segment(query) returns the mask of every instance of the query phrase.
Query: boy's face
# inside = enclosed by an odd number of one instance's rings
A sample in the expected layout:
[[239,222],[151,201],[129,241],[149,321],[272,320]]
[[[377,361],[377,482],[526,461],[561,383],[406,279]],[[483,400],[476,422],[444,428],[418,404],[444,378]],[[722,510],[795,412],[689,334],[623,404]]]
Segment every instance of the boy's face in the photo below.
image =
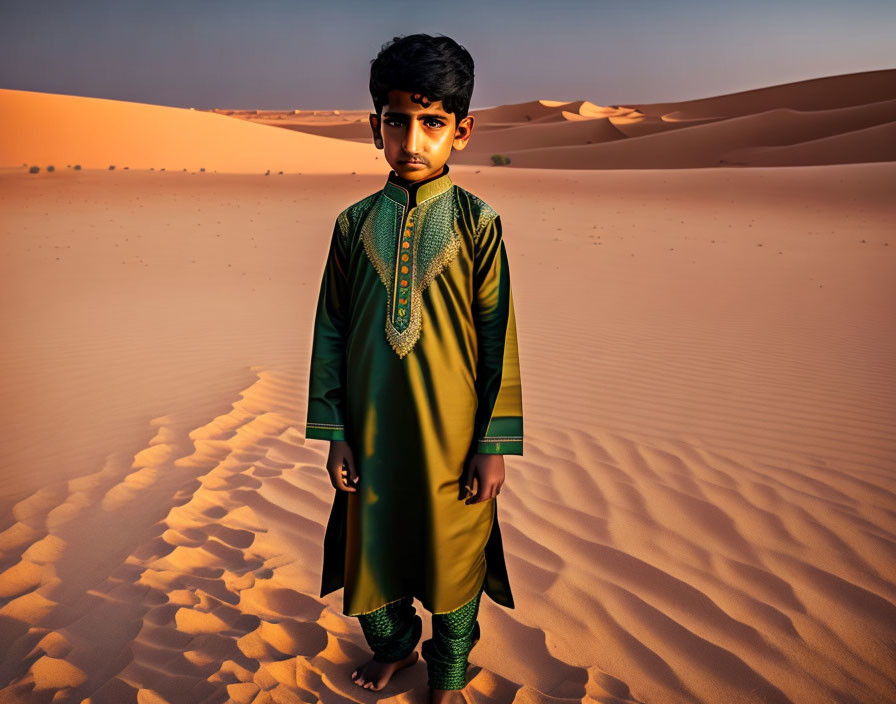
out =
[[452,148],[461,150],[465,148],[472,132],[474,117],[469,115],[457,123],[455,114],[445,112],[441,101],[430,102],[419,94],[398,90],[388,92],[388,104],[383,107],[382,119],[374,113],[369,114],[375,147],[384,150],[386,160],[398,176],[410,181],[422,180],[439,173],[451,154]]

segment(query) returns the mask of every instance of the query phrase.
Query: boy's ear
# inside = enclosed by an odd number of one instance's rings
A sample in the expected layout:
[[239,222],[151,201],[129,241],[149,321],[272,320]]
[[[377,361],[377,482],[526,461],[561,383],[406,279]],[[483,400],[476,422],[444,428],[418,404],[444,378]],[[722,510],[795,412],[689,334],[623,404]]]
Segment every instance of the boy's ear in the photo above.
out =
[[372,131],[374,144],[377,149],[384,149],[384,146],[380,129],[381,124],[379,115],[370,112],[369,119]]
[[455,131],[455,136],[453,142],[453,148],[459,150],[463,150],[467,145],[472,133],[475,119],[473,115],[468,115],[458,122]]

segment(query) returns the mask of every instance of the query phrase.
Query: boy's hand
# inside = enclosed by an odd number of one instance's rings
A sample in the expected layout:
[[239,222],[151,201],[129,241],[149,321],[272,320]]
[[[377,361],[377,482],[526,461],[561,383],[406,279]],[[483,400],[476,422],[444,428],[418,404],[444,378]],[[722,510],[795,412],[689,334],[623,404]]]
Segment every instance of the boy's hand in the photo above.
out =
[[330,447],[327,467],[333,487],[340,491],[356,492],[359,480],[352,451],[347,442],[334,440],[330,442]]
[[[504,460],[503,455],[480,453],[474,453],[464,474],[461,478],[460,497],[468,505],[491,499],[498,495],[505,478]],[[473,495],[473,484],[474,478],[478,484],[478,491]]]

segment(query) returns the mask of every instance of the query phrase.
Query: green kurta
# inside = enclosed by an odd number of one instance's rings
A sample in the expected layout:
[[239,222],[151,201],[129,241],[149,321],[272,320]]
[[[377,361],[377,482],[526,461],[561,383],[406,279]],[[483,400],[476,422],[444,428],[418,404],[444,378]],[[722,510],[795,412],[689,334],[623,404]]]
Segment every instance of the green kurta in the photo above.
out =
[[306,432],[308,438],[348,441],[360,479],[358,492],[337,491],[325,535],[321,596],[344,586],[343,614],[355,616],[410,594],[432,613],[453,611],[474,597],[485,579],[485,591],[495,602],[514,608],[497,517],[497,498],[466,505],[458,487],[471,453],[523,454],[522,402],[515,321],[507,258],[500,217],[487,203],[450,181],[447,164],[443,173],[413,185],[391,172],[383,188],[343,210],[336,220],[321,284],[314,326]]

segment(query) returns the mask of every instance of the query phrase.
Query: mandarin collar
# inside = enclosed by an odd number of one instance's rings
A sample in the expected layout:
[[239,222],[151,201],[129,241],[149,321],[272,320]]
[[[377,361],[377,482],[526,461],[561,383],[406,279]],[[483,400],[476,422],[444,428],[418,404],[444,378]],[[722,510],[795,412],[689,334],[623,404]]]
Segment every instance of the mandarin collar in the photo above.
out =
[[451,187],[452,181],[449,175],[449,165],[446,163],[441,174],[435,175],[420,181],[409,181],[398,176],[394,170],[390,170],[387,181],[384,187],[384,194],[392,200],[410,208],[430,198],[445,192]]

